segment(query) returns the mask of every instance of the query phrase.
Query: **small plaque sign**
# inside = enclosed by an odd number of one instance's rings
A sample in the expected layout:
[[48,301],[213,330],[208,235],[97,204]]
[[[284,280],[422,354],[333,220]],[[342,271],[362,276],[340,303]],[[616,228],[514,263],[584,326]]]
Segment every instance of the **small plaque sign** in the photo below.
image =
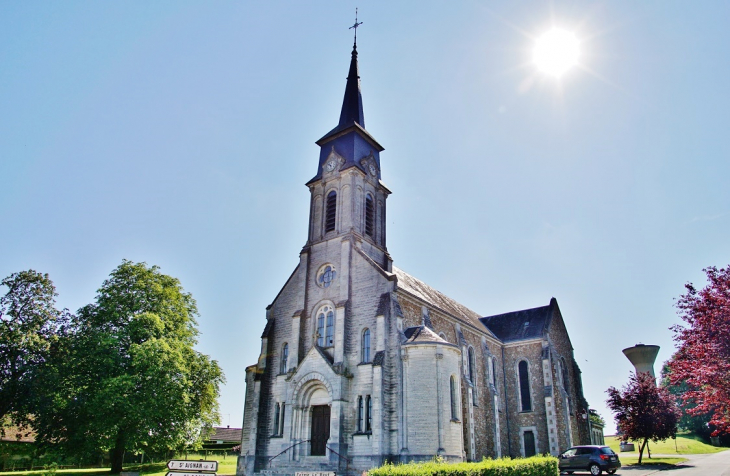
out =
[[167,472],[166,476],[216,476],[216,473],[201,473],[197,472],[193,473],[187,472]]
[[296,471],[295,476],[335,476],[335,472],[297,472]]
[[201,460],[197,461],[193,460],[172,460],[167,463],[167,469],[174,471],[195,472],[195,471],[202,472],[216,472],[218,468],[218,461],[205,461]]

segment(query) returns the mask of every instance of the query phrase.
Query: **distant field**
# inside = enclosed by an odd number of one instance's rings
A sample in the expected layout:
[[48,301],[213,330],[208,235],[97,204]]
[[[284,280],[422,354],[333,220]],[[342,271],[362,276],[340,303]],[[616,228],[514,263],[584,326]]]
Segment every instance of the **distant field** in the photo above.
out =
[[[165,476],[167,473],[166,463],[153,463],[155,464],[131,465],[124,465],[124,471],[139,472],[141,476]],[[58,476],[95,476],[99,475],[110,476],[109,468],[93,468],[91,469],[71,469],[57,470],[55,474]],[[219,462],[217,475],[224,476],[235,475],[237,458],[236,456],[228,456],[224,459],[218,456],[214,457],[209,456],[207,460],[216,460]],[[43,476],[48,473],[43,470],[37,470],[35,471],[26,471],[0,472],[0,476]],[[187,458],[191,460],[200,459],[204,457],[190,454]]]
[[[676,450],[675,447],[675,440],[671,439],[656,443],[649,441],[649,447],[652,453],[668,455],[699,454],[714,453],[726,450],[729,448],[715,447],[693,438],[684,436],[677,436],[676,441]],[[615,437],[605,437],[605,443],[613,449],[617,454],[621,455],[619,448],[619,439]],[[639,449],[639,442],[634,442],[637,454]],[[625,460],[622,456],[621,461]]]

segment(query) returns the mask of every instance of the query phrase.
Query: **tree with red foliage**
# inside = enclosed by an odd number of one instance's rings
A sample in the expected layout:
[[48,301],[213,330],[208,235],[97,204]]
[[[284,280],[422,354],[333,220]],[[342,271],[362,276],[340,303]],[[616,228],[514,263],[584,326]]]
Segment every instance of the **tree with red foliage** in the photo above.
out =
[[644,449],[646,448],[649,440],[656,442],[665,440],[676,436],[677,426],[681,414],[676,405],[673,397],[666,388],[657,387],[654,377],[647,373],[640,373],[636,375],[632,373],[628,384],[620,390],[612,386],[606,391],[609,395],[607,402],[609,409],[613,412],[617,427],[626,440],[640,441],[639,458],[639,464],[641,464]]
[[703,270],[707,276],[709,284],[699,291],[690,283],[686,284],[687,293],[681,296],[676,304],[680,316],[687,324],[687,328],[677,324],[671,328],[675,333],[674,339],[678,344],[678,350],[669,363],[671,383],[675,385],[685,383],[688,389],[682,396],[684,405],[692,408],[687,412],[694,415],[711,414],[710,425],[716,429],[711,435],[730,434],[730,266],[724,270],[710,267]]

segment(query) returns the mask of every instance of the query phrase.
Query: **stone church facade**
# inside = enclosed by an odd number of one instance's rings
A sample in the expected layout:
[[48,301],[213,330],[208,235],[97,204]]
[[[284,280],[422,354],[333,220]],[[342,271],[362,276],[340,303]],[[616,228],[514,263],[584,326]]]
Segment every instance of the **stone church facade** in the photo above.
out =
[[242,447],[236,474],[293,474],[298,471],[323,471],[354,475],[388,461],[395,462],[430,459],[438,455],[450,461],[471,461],[506,456],[517,457],[543,453],[556,455],[573,445],[590,443],[580,372],[556,299],[542,307],[486,317],[471,310],[394,266],[386,247],[386,201],[391,192],[382,181],[380,154],[384,149],[365,129],[355,46],[353,50],[339,124],[316,143],[321,147],[316,174],[307,184],[311,193],[308,237],[297,266],[267,310],[259,361],[247,368]]

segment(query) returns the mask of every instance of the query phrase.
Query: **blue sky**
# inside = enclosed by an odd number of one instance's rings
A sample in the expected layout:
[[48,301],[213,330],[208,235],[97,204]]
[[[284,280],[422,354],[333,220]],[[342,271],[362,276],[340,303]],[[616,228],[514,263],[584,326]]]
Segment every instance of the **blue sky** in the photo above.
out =
[[[671,326],[679,321],[673,305],[687,281],[704,284],[703,267],[729,264],[730,208],[728,127],[730,116],[729,5],[725,2],[464,2],[361,3],[358,50],[367,129],[382,145],[383,180],[394,193],[388,200],[388,247],[396,265],[484,315],[545,305],[555,295],[568,326],[589,403],[613,425],[604,403],[608,386],[623,386],[632,368],[620,350],[640,342],[661,345],[658,363],[669,358],[673,350]],[[295,266],[306,239],[309,196],[304,183],[316,173],[318,148],[313,142],[337,124],[352,43],[353,2],[1,2],[0,10],[0,277],[29,267],[50,274],[60,292],[59,304],[74,310],[93,300],[97,287],[122,260],[145,261],[180,279],[201,308],[199,350],[220,361],[228,380],[221,395],[222,424],[241,425],[244,394],[244,367],[256,362],[266,309]],[[581,64],[558,81],[538,73],[529,60],[535,38],[556,24],[581,38]]]

